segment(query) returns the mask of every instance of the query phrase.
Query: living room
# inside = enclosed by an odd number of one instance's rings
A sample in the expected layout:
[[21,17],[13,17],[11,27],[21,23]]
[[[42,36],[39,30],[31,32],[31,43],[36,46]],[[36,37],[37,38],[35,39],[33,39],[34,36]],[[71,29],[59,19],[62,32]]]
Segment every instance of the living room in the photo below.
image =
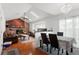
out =
[[[2,27],[3,33],[5,33],[1,35],[3,35],[2,38],[5,38],[1,41],[3,45],[3,46],[1,54],[6,55],[10,54],[13,55],[11,54],[18,55],[58,55],[56,54],[61,55],[79,55],[79,42],[78,37],[79,33],[78,35],[79,30],[78,32],[79,27],[78,26],[79,22],[78,20],[79,16],[78,18],[79,12],[78,14],[79,6],[78,8],[79,4],[79,3],[1,3],[1,9],[3,13],[1,14],[3,18],[1,19],[5,19],[1,24],[3,25],[0,25],[5,27]],[[56,37],[60,40],[57,40],[58,47],[59,46],[61,46],[60,49],[60,51],[56,51],[59,50],[59,49],[56,48],[55,51],[53,48],[51,51],[50,46],[52,47],[52,45],[50,42],[49,47],[47,44],[49,43],[45,43],[43,42],[41,33],[45,33],[48,39],[50,39],[50,38],[49,34],[56,34]],[[59,32],[59,37],[58,35]],[[61,43],[58,42],[60,41]],[[4,12],[4,16],[3,14]],[[4,26],[3,24],[4,22]],[[48,40],[50,41],[52,40]]]

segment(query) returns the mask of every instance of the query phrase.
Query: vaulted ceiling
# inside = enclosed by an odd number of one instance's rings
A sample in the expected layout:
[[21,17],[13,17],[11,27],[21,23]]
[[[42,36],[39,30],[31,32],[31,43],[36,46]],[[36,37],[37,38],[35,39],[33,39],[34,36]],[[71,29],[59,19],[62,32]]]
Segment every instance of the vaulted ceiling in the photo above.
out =
[[[34,21],[42,18],[47,17],[51,15],[54,16],[62,14],[61,9],[65,3],[3,3],[2,6],[4,13],[5,19],[9,20],[10,19],[22,17],[24,14],[25,12],[26,14],[26,16],[31,20],[29,21]],[[75,10],[73,11],[79,10],[79,4],[77,3],[73,3],[69,5],[73,6],[72,7],[72,8],[71,12],[72,11]],[[77,13],[78,13],[78,12],[77,11]]]

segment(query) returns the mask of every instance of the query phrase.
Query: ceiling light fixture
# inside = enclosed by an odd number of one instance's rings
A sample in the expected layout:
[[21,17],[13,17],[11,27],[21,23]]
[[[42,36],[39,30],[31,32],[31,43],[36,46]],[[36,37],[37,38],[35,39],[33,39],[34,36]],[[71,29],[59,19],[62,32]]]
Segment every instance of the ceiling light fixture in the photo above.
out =
[[69,13],[71,11],[72,7],[70,4],[67,3],[65,4],[64,5],[61,9],[61,12],[65,14]]

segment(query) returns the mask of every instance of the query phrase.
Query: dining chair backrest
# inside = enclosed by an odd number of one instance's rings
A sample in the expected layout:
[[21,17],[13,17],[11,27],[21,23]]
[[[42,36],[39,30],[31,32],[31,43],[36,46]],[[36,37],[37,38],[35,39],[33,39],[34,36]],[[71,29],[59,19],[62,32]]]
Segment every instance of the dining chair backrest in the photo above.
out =
[[43,43],[48,44],[49,42],[49,41],[47,37],[46,33],[41,33],[41,37],[43,41]]
[[49,34],[49,37],[51,45],[52,46],[56,48],[59,48],[59,43],[57,37],[57,35],[55,34]]

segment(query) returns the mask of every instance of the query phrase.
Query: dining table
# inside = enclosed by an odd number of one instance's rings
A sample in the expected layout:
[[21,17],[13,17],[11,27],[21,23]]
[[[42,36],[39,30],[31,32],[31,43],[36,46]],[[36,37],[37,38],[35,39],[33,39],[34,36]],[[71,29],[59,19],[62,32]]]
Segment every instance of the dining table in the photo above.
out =
[[[66,51],[67,56],[68,55],[70,51],[72,54],[73,50],[73,44],[75,43],[75,39],[71,37],[59,36],[57,35],[58,40],[59,44],[59,47]],[[41,35],[41,33],[37,33],[35,39],[36,39],[37,47],[40,47],[40,42],[38,41],[42,40]],[[47,36],[49,40],[49,34],[55,34],[52,32],[46,32],[48,33],[44,32],[48,35]]]

